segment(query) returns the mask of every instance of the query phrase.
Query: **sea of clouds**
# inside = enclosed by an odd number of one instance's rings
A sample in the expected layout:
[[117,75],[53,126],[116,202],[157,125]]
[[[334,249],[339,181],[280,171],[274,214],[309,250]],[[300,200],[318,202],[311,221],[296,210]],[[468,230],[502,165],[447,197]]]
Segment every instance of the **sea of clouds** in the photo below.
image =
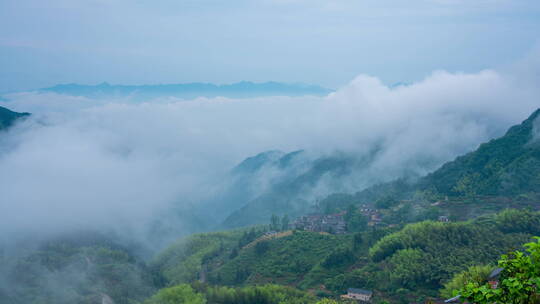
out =
[[[474,73],[451,73],[438,70],[419,82],[395,87],[386,86],[377,78],[362,74],[326,97],[272,97],[241,99],[220,98],[187,100],[164,98],[135,103],[128,99],[102,100],[46,93],[26,92],[4,96],[9,100],[0,104],[15,111],[32,112],[32,116],[0,136],[0,230],[3,238],[15,235],[51,233],[88,228],[127,231],[133,235],[147,235],[148,226],[172,208],[181,212],[211,196],[215,197],[230,169],[247,157],[269,150],[293,151],[303,149],[317,155],[329,155],[338,151],[360,157],[377,150],[376,157],[356,180],[391,180],[411,172],[422,175],[463,153],[473,150],[481,143],[504,133],[507,128],[523,120],[540,105],[540,93],[538,85],[539,57],[532,53],[528,58],[504,70],[485,70]],[[356,191],[368,183],[358,182],[348,186],[350,191]]]

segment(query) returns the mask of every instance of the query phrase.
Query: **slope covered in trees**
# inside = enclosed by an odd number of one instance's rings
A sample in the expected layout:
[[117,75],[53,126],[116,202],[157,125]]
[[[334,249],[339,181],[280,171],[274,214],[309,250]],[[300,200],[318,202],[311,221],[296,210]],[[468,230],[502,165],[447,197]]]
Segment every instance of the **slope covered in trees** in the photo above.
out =
[[[221,227],[227,229],[265,223],[272,214],[289,214],[292,218],[313,211],[313,190],[323,183],[328,188],[341,189],[341,179],[349,175],[354,167],[358,165],[358,161],[346,155],[337,153],[333,155],[313,159],[303,151],[297,151],[286,154],[278,151],[269,151],[247,159],[237,166],[233,171],[236,177],[242,180],[248,180],[252,183],[243,183],[252,187],[258,187],[263,189],[258,195],[246,200],[244,205],[233,211],[223,222]],[[257,181],[261,184],[266,184],[265,188],[252,182]]]
[[486,195],[517,195],[540,191],[540,143],[538,139],[540,108],[519,125],[511,127],[504,136],[490,141],[481,145],[478,149],[444,165],[439,169],[422,179],[419,184],[419,189],[428,189],[444,195],[463,196]]
[[[411,179],[402,178],[394,181],[375,185],[353,194],[331,194],[317,204],[314,203],[315,197],[308,194],[322,181],[332,180],[336,185],[324,184],[335,191],[341,191],[339,184],[362,169],[363,165],[369,164],[370,158],[358,160],[352,156],[338,155],[312,160],[303,159],[302,169],[298,170],[298,163],[304,152],[300,151],[288,154],[264,153],[249,159],[237,167],[236,172],[243,172],[247,178],[253,177],[253,173],[269,167],[284,168],[295,167],[297,171],[279,175],[265,193],[247,201],[244,205],[229,215],[221,227],[228,228],[265,223],[272,213],[283,214],[288,213],[291,218],[314,211],[313,207],[318,207],[318,211],[337,210],[345,210],[350,205],[373,204],[378,201],[388,199],[413,201],[412,208],[428,210],[430,205],[421,203],[440,201],[449,196],[451,202],[461,202],[466,201],[487,202],[494,210],[483,210],[481,204],[477,205],[459,206],[467,211],[463,213],[471,217],[513,206],[521,201],[528,205],[540,196],[540,108],[520,124],[512,127],[501,137],[480,145],[478,149],[445,164],[437,170],[421,178]],[[410,216],[406,221],[412,222],[419,219],[415,216]],[[446,210],[447,214],[453,210]]]
[[[19,243],[17,248],[8,248],[0,247],[0,295],[2,295],[2,303],[15,304],[23,303],[27,304],[50,303],[64,304],[83,303],[107,303],[108,298],[118,304],[127,304],[143,300],[153,294],[160,282],[159,275],[155,276],[145,264],[143,259],[134,254],[138,248],[124,245],[113,238],[101,234],[84,232],[86,233],[75,233],[51,240]],[[25,243],[25,247],[19,246]]]
[[[312,291],[318,295],[338,295],[353,287],[374,290],[379,299],[415,301],[420,298],[437,297],[441,288],[456,274],[474,265],[494,263],[501,254],[517,249],[534,235],[540,234],[540,213],[526,210],[508,210],[497,214],[467,222],[446,223],[427,221],[407,225],[402,228],[379,228],[354,234],[338,235],[301,231],[282,237],[259,242],[252,246],[236,243],[250,233],[226,232],[218,234],[202,234],[185,241],[182,247],[171,247],[156,263],[166,278],[172,280],[172,284],[189,283],[200,277],[201,271],[205,273],[206,282],[215,285],[241,286],[270,283],[282,284]],[[184,261],[196,261],[195,266],[187,267]]]

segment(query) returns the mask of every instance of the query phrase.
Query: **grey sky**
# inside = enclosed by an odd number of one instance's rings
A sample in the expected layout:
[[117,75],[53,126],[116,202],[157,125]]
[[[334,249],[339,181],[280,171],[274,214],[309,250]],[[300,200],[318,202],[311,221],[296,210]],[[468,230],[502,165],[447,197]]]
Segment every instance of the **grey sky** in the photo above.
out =
[[417,81],[435,70],[474,72],[486,68],[501,67],[522,57],[538,43],[540,30],[540,0],[419,0],[415,1],[351,0],[239,0],[235,1],[193,0],[132,1],[124,0],[0,0],[0,91],[22,90],[69,82],[88,83],[110,82],[126,84],[196,82],[230,83],[242,80],[300,82],[316,83],[335,88],[345,84],[359,74],[368,74],[380,77],[385,83]]

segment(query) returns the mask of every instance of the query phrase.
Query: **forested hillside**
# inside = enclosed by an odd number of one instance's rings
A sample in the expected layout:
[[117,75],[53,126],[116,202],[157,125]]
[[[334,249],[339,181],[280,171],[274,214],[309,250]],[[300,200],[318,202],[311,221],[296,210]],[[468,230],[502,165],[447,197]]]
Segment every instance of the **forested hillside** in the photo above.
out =
[[[540,142],[537,135],[540,131],[539,109],[519,125],[511,127],[505,135],[480,145],[478,149],[445,164],[440,168],[427,176],[418,178],[402,178],[391,182],[374,185],[355,193],[335,193],[316,203],[315,196],[306,195],[324,179],[324,182],[331,181],[337,184],[341,183],[370,162],[370,158],[359,160],[347,155],[338,155],[303,162],[300,170],[297,162],[302,159],[302,151],[287,154],[265,153],[249,159],[237,167],[236,172],[255,172],[274,166],[297,166],[297,172],[279,175],[265,193],[251,200],[227,217],[223,225],[224,228],[237,227],[265,223],[272,214],[287,214],[292,217],[312,212],[345,210],[349,205],[371,205],[380,200],[389,199],[411,201],[409,210],[403,210],[399,212],[404,221],[412,222],[417,221],[420,217],[404,214],[415,209],[423,209],[424,214],[430,207],[427,203],[449,199],[447,203],[439,207],[439,215],[453,213],[458,206],[466,211],[460,219],[464,219],[519,205],[530,205],[540,197]],[[340,189],[338,184],[327,188]],[[460,204],[468,201],[466,207]],[[473,201],[479,205],[473,206]]]
[[443,195],[460,196],[491,195],[502,195],[513,196],[521,194],[538,193],[540,188],[540,143],[538,139],[540,108],[519,125],[511,127],[503,137],[495,139],[483,144],[475,151],[460,157],[453,161],[446,164],[436,171],[423,178],[419,183],[419,189],[431,190]]
[[470,222],[445,223],[428,221],[407,225],[403,227],[370,229],[360,233],[340,235],[303,231],[294,231],[290,234],[253,243],[250,247],[249,242],[263,233],[260,229],[203,234],[193,236],[170,248],[157,258],[154,264],[170,284],[189,283],[203,278],[205,282],[214,285],[241,286],[271,283],[292,286],[305,290],[310,290],[318,295],[337,296],[352,287],[376,290],[378,298],[416,300],[417,298],[438,297],[440,288],[455,274],[473,265],[494,263],[501,254],[518,248],[533,236],[540,234],[540,213],[524,210],[508,210],[497,214]]
[[146,265],[143,259],[136,254],[139,248],[122,244],[116,239],[99,233],[80,232],[45,241],[35,240],[27,240],[21,242],[15,253],[0,247],[0,294],[2,298],[2,303],[25,304],[52,303],[58,304],[89,303],[106,303],[129,304],[143,300],[153,294],[160,283],[159,275],[154,275]]
[[[313,190],[319,186],[326,187],[330,189],[342,189],[341,180],[351,173],[353,169],[359,165],[359,161],[349,156],[339,153],[333,155],[313,159],[303,151],[298,151],[287,153],[276,151],[269,151],[247,159],[232,170],[236,177],[242,180],[250,180],[252,183],[243,183],[254,187],[258,187],[263,190],[254,197],[245,201],[244,205],[231,213],[224,221],[220,228],[226,229],[265,223],[272,214],[287,215],[294,217],[313,211],[313,201],[316,197]],[[253,180],[261,182],[265,187],[255,184]]]
[[[120,303],[168,303],[169,296],[187,303],[281,303],[314,303],[323,298],[337,298],[352,287],[373,291],[374,302],[387,301],[394,303],[422,303],[429,299],[438,299],[449,294],[448,285],[452,278],[476,265],[486,269],[494,267],[500,255],[517,249],[540,233],[540,215],[537,197],[539,146],[535,136],[536,121],[540,111],[536,112],[520,125],[511,128],[505,136],[482,145],[476,150],[445,165],[440,169],[417,181],[403,179],[371,187],[355,194],[335,193],[317,202],[304,201],[301,208],[295,209],[290,204],[301,197],[302,190],[316,183],[325,176],[346,176],[351,169],[348,157],[322,158],[305,163],[300,151],[290,154],[272,151],[247,160],[233,170],[239,189],[244,185],[256,185],[251,179],[256,173],[269,168],[291,167],[285,179],[281,176],[269,183],[267,196],[258,197],[227,220],[231,227],[257,223],[261,225],[216,232],[194,234],[183,238],[159,253],[149,262],[143,259],[145,252],[139,247],[108,236],[76,233],[68,237],[38,242],[24,241],[25,249],[16,253],[2,251],[0,262],[3,269],[0,295],[11,303]],[[328,214],[343,214],[348,233],[334,234],[323,231],[306,231],[290,226],[295,216],[312,211]],[[245,198],[250,196],[250,189],[243,193],[234,193]]]

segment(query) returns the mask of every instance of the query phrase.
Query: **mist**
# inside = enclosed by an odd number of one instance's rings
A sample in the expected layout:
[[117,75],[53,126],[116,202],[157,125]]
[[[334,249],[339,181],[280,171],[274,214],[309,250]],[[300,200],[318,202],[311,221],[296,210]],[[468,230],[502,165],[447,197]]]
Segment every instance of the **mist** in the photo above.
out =
[[[461,154],[472,150],[486,140],[503,134],[508,127],[526,118],[539,104],[539,92],[530,70],[538,71],[539,64],[530,64],[524,69],[486,70],[475,73],[450,73],[438,70],[420,82],[388,88],[376,77],[361,75],[326,97],[267,97],[243,99],[217,98],[200,98],[193,100],[162,98],[134,103],[129,98],[102,100],[46,93],[19,93],[6,96],[8,100],[0,104],[13,110],[34,113],[31,117],[0,136],[0,191],[2,195],[0,207],[0,231],[4,240],[23,235],[46,235],[82,229],[110,231],[144,242],[149,239],[156,220],[166,223],[174,237],[192,231],[174,218],[167,217],[172,212],[189,214],[192,207],[219,196],[227,187],[230,170],[244,159],[265,151],[276,150],[287,152],[303,150],[313,157],[343,153],[360,158],[377,151],[372,161],[359,172],[340,181],[341,188],[337,189],[320,184],[312,189],[318,196],[340,191],[358,191],[376,182],[393,180],[408,174],[423,175]],[[259,175],[261,192],[264,188],[265,178],[274,179],[280,174],[270,170]]]

